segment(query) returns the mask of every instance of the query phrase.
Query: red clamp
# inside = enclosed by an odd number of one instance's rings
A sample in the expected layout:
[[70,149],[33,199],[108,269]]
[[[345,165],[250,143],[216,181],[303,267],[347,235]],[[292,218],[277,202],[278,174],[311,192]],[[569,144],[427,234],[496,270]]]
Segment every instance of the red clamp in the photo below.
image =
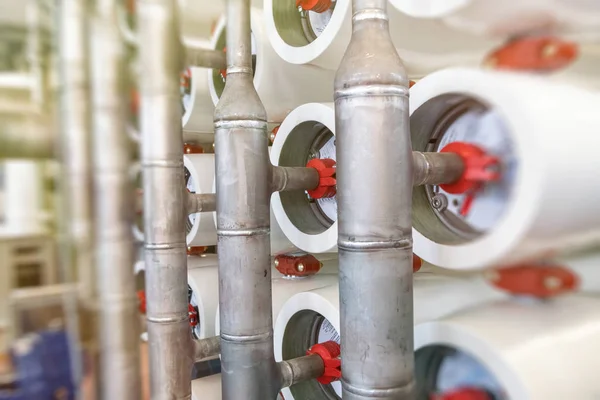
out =
[[304,10],[311,11],[319,13],[322,13],[326,11],[331,7],[332,1],[330,0],[296,0],[296,7],[300,7]]
[[200,154],[204,153],[204,148],[203,150],[202,146],[195,145],[193,144],[185,143],[183,148],[184,154]]
[[277,270],[284,275],[301,277],[313,275],[319,272],[320,268],[322,267],[322,263],[312,255],[308,254],[298,256],[283,254],[275,256],[274,264]]
[[199,323],[199,314],[197,308],[193,306],[194,305],[188,303],[188,307],[189,323],[191,327],[196,327]]
[[340,345],[334,341],[329,341],[317,344],[316,344],[309,349],[305,354],[310,355],[316,354],[322,358],[324,365],[324,374],[317,378],[317,381],[322,384],[328,384],[341,378],[341,361],[339,357],[341,353]]
[[576,43],[565,41],[555,37],[549,36],[544,36],[540,37],[533,37],[517,38],[509,42],[486,57],[484,64],[497,69],[522,71],[537,72],[552,72],[566,67],[570,64],[577,58],[579,50]]
[[137,293],[137,295],[139,303],[139,309],[140,313],[145,314],[146,314],[146,300],[145,291],[143,290],[138,290]]
[[482,389],[469,387],[466,387],[453,390],[443,394],[437,395],[432,395],[430,399],[433,400],[492,400],[492,398],[488,392]]
[[187,247],[187,255],[194,256],[199,256],[205,253],[207,249],[207,247],[205,246],[189,246],[191,247]]
[[319,185],[314,189],[307,191],[311,198],[315,199],[324,198],[329,198],[335,196],[336,192],[336,162],[331,159],[318,159],[316,158],[309,161],[306,166],[317,170],[319,174]]
[[459,213],[463,216],[467,214],[474,199],[475,192],[482,188],[484,183],[492,181],[497,181],[500,177],[500,173],[492,168],[498,168],[499,162],[499,158],[488,155],[484,150],[477,146],[469,143],[461,142],[452,142],[445,146],[440,152],[443,153],[456,153],[462,160],[465,167],[461,177],[453,183],[439,185],[443,190],[452,194],[468,193]]
[[421,258],[413,254],[412,262],[413,272],[414,273],[418,272],[422,266],[423,262]]
[[488,273],[488,277],[494,286],[515,295],[522,295],[533,296],[539,298],[549,298],[561,294],[575,290],[579,283],[578,277],[568,269],[562,266],[530,265],[519,265],[495,270]]

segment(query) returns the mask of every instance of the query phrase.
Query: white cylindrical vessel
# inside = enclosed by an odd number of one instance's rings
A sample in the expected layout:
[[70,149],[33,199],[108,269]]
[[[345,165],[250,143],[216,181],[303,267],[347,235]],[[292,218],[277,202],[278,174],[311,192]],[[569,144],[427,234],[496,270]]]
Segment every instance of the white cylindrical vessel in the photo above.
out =
[[[314,344],[332,340],[339,342],[340,321],[339,316],[339,287],[335,285],[299,293],[291,297],[283,306],[276,319],[274,333],[275,355],[277,361],[304,355],[307,349]],[[474,275],[455,276],[434,274],[429,272],[420,272],[414,275],[414,314],[415,326],[482,303],[488,302],[506,296],[485,283],[480,276]],[[325,393],[341,395],[340,382],[335,382],[331,385],[323,386],[313,380],[281,390],[285,399],[328,399]]]
[[3,231],[11,235],[24,235],[37,234],[45,232],[44,193],[41,167],[38,161],[20,160],[7,160],[4,164],[4,193],[3,206],[4,222],[2,228]]
[[214,323],[219,301],[218,264],[217,257],[214,253],[197,256],[188,256],[188,271],[189,303],[198,310],[198,324],[192,328],[193,336],[198,339],[215,336],[215,328]]
[[199,379],[195,379],[191,381],[192,400],[222,400],[221,383],[221,374],[214,374]]
[[[521,261],[594,246],[600,241],[600,186],[597,181],[600,164],[596,149],[600,148],[600,136],[595,134],[600,128],[600,116],[596,111],[600,105],[600,95],[577,87],[550,82],[546,79],[525,75],[462,69],[450,69],[435,73],[423,79],[411,89],[411,130],[413,149],[421,151],[439,151],[447,144],[458,141],[475,145],[499,160],[500,180],[486,183],[482,190],[457,195],[449,194],[439,187],[421,186],[413,189],[413,252],[429,263],[451,269],[474,269],[513,264]],[[577,129],[573,129],[573,121],[577,121]]]
[[[254,84],[257,92],[267,112],[268,122],[273,123],[280,123],[292,109],[304,103],[311,101],[333,101],[332,85],[335,71],[326,71],[310,66],[290,64],[280,58],[274,50],[267,36],[263,18],[263,11],[253,7],[251,11],[251,23],[253,46],[253,60],[255,56],[254,77]],[[214,105],[218,100],[224,87],[224,80],[219,70],[208,71],[209,77],[209,86]],[[219,21],[212,40],[212,48],[221,49],[225,47],[225,17]]]
[[[323,264],[320,272],[312,276],[296,278],[285,277],[274,268],[272,268],[272,307],[273,323],[275,323],[277,317],[284,304],[293,296],[298,293],[305,292],[333,285],[337,286],[338,280],[338,265],[337,254],[326,254],[325,257],[317,257]],[[218,335],[220,331],[220,324],[218,310],[215,320],[215,330]]]
[[[301,14],[293,2],[283,2],[275,0],[265,0],[264,6],[266,30],[275,51],[286,61],[296,64],[309,64],[329,70],[336,70],[349,43],[351,35],[352,4],[350,0],[339,0],[327,11],[320,13],[305,11]],[[498,43],[475,35],[470,35],[444,25],[440,21],[414,18],[400,12],[392,7],[388,7],[390,35],[406,67],[410,78],[419,78],[439,68],[459,65],[464,66],[475,66],[480,64],[486,53]],[[459,0],[454,0],[450,3],[455,3]]]
[[[270,155],[273,165],[292,167],[305,166],[309,158],[336,158],[335,147],[335,118],[333,104],[310,103],[299,106],[290,113],[279,127]],[[312,202],[304,191],[300,191],[273,193],[271,205],[273,212],[281,229],[287,238],[299,249],[311,253],[320,253],[337,251],[337,203],[335,197],[319,199]]]
[[[214,181],[215,173],[214,154],[186,154],[184,157],[184,162],[187,190],[193,193],[202,194],[206,194],[213,193]],[[187,246],[206,246],[215,245],[217,241],[216,227],[215,226],[213,212],[199,212],[201,213],[190,214],[186,222],[187,235],[186,240]]]
[[[181,88],[182,94],[182,103],[184,111],[182,118],[182,124],[184,140],[196,143],[212,143],[214,140],[214,125],[213,121],[214,105],[209,91],[207,71],[212,71],[209,69],[196,67],[194,66],[188,66],[183,75]],[[211,49],[211,43],[207,40],[197,40],[184,43],[185,47],[196,48]]]
[[434,321],[419,325],[415,329],[415,352],[417,385],[419,398],[428,398],[433,394],[442,393],[464,387],[476,387],[494,394],[494,398],[527,400],[548,399],[593,399],[600,390],[596,372],[600,366],[600,359],[594,355],[600,351],[600,299],[578,295],[570,295],[546,301],[529,301],[513,298],[484,305]]

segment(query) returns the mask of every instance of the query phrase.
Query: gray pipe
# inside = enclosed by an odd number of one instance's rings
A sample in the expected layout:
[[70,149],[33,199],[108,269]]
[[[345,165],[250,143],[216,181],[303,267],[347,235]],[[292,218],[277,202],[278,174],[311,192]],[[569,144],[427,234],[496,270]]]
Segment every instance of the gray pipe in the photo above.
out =
[[181,110],[179,88],[179,76],[182,66],[182,48],[179,41],[177,1],[172,0],[137,0],[140,65],[145,69],[139,79],[141,104],[141,153],[143,172],[147,312],[151,393],[153,399],[189,399],[191,395],[191,368],[193,361],[193,350],[189,328],[187,287],[187,265],[185,236],[186,202],[183,162],[183,144],[181,126]]
[[319,173],[315,168],[297,167],[290,167],[272,166],[272,174],[271,178],[272,184],[272,191],[308,190],[316,188],[319,184]]
[[126,74],[125,47],[120,35],[114,10],[117,6],[118,0],[96,0],[93,14],[91,38],[91,63],[93,138],[94,187],[96,195],[95,215],[96,263],[97,283],[99,302],[99,340],[101,379],[101,393],[103,399],[139,399],[141,395],[139,344],[139,315],[134,272],[134,246],[132,234],[134,196],[129,175],[131,160],[130,142],[126,132],[127,120],[126,110],[128,98],[124,81]]
[[93,303],[95,290],[92,255],[93,232],[92,217],[91,129],[89,91],[89,59],[87,54],[88,22],[86,0],[58,1],[59,22],[58,26],[59,68],[60,79],[57,90],[59,98],[61,129],[60,148],[63,176],[62,220],[69,222],[66,228],[66,240],[68,248],[65,252],[70,260],[69,265],[77,270],[77,277],[81,290],[81,299]]
[[335,101],[337,156],[338,246],[339,252],[342,383],[344,400],[413,399],[414,393],[411,203],[413,169],[409,129],[408,80],[404,67],[391,41],[387,17],[387,0],[353,0],[353,31],[351,41],[338,70],[335,81]]
[[201,212],[212,212],[216,211],[216,195],[213,193],[200,193],[202,194],[188,192],[186,195],[186,201],[187,213],[190,214]]
[[325,366],[322,358],[319,355],[313,354],[289,360],[285,360],[278,362],[281,378],[281,386],[282,388],[291,386],[297,383],[317,378],[325,373]]
[[217,50],[187,47],[185,50],[185,65],[188,66],[209,68],[216,69],[224,69],[227,67],[226,54],[221,50]]
[[219,296],[221,339],[222,391],[224,400],[255,399],[274,399],[280,389],[278,371],[274,358],[272,312],[270,249],[270,200],[271,190],[266,113],[253,85],[252,77],[249,0],[229,0],[227,4],[227,78],[225,88],[215,111],[215,139],[219,284]]
[[461,157],[454,153],[422,152],[412,151],[413,169],[413,186],[428,185],[436,185],[454,182],[460,178],[464,171],[464,164]]
[[220,354],[220,336],[214,336],[216,337],[211,337],[193,341],[194,349],[194,360],[197,362],[208,359],[214,358]]

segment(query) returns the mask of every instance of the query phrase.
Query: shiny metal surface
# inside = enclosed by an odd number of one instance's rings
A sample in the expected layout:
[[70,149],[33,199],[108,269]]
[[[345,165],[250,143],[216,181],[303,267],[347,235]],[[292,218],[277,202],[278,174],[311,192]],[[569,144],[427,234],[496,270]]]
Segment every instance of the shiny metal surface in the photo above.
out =
[[436,185],[455,182],[461,176],[464,171],[464,164],[461,158],[457,154],[451,153],[423,152],[413,151],[412,155],[413,163],[413,186],[428,185]]
[[125,47],[118,30],[114,10],[118,2],[114,0],[97,0],[92,13],[90,38],[92,98],[94,190],[95,194],[95,220],[96,280],[99,303],[99,326],[98,335],[101,371],[101,399],[139,399],[141,395],[141,385],[139,343],[139,315],[134,272],[134,246],[131,226],[134,218],[134,198],[129,175],[131,160],[131,144],[126,132],[127,110]]
[[270,230],[270,203],[271,190],[266,113],[253,85],[252,70],[249,0],[229,0],[227,4],[227,78],[224,90],[215,110],[215,140],[219,282],[219,298],[221,341],[222,393],[224,400],[253,399],[274,399],[279,391],[278,369],[274,359],[271,297]]
[[319,184],[319,173],[315,168],[297,167],[289,167],[273,166],[271,179],[272,183],[272,191],[279,191],[302,190],[308,190],[316,188]]
[[413,399],[414,386],[412,276],[411,197],[413,177],[413,164],[409,131],[408,80],[402,63],[390,39],[385,0],[353,0],[353,32],[351,41],[338,70],[335,82],[335,101],[337,156],[338,241],[340,269],[340,303],[343,398],[347,400],[372,399]]
[[219,335],[214,337],[211,337],[193,341],[194,349],[194,361],[198,362],[207,359],[214,358],[218,356],[220,352],[220,339]]
[[194,356],[189,326],[186,245],[185,241],[186,195],[184,179],[179,80],[183,57],[179,36],[177,1],[169,0],[138,0],[136,6],[138,17],[139,62],[143,69],[140,79],[141,129],[141,160],[143,172],[146,284],[151,392],[152,399],[189,399],[191,395],[191,368]]
[[201,212],[212,212],[216,211],[216,195],[213,193],[194,193],[188,192],[186,195],[187,213],[190,214]]
[[311,355],[300,357],[289,360],[285,360],[278,363],[281,376],[281,387],[288,387],[300,382],[316,378],[324,374],[325,368],[323,360],[320,356],[315,354]]

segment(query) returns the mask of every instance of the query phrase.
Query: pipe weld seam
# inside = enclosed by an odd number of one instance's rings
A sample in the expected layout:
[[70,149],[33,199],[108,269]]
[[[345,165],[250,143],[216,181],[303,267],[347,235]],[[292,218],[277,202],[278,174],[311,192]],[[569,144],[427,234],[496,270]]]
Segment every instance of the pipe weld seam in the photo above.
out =
[[371,84],[373,85],[363,85],[342,89],[335,90],[335,100],[347,97],[362,97],[385,96],[409,97],[409,90],[408,86],[400,85]]
[[226,237],[233,236],[255,236],[270,235],[270,228],[256,228],[258,229],[235,230],[223,230],[219,229],[217,232],[218,236],[222,236]]
[[239,343],[259,343],[272,340],[273,334],[272,332],[265,332],[267,333],[252,335],[231,335],[223,333],[220,334],[221,339],[228,342]]
[[372,8],[368,9],[364,9],[354,12],[352,18],[354,22],[371,19],[376,19],[388,21],[389,20],[388,16],[387,11],[377,8]]
[[182,160],[184,159],[180,160],[142,160],[141,165],[142,168],[148,167],[152,167],[175,168],[183,168],[184,164]]
[[164,324],[172,324],[184,322],[189,323],[189,317],[190,316],[186,315],[179,317],[152,317],[147,315],[146,319],[149,323]]
[[247,74],[252,75],[252,68],[250,67],[241,67],[231,66],[227,68],[227,75],[239,73],[242,74]]
[[145,243],[143,247],[147,250],[158,250],[179,249],[186,249],[188,245],[184,242],[179,242],[177,243]]
[[223,120],[215,121],[214,124],[215,130],[218,129],[245,128],[266,129],[267,122],[263,120],[255,120],[245,119],[243,120]]
[[344,240],[338,239],[338,248],[348,251],[367,251],[372,250],[395,249],[412,249],[412,239],[387,240],[381,241],[356,241]]
[[342,381],[342,385],[345,390],[351,393],[362,397],[380,399],[391,399],[406,398],[406,396],[414,393],[414,380],[403,386],[383,389],[371,388],[361,388],[354,386],[343,380]]

